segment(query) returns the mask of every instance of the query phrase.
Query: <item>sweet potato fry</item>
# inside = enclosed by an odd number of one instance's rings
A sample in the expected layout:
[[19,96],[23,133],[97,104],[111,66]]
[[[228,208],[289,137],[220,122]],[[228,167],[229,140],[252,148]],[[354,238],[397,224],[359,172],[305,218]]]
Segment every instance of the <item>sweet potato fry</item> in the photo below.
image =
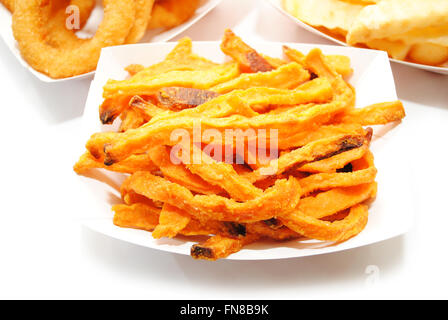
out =
[[320,190],[327,190],[333,188],[343,187],[347,187],[370,183],[374,182],[376,176],[377,170],[375,167],[371,167],[365,169],[352,172],[324,173],[315,174],[300,180],[300,184],[302,189],[302,194],[305,196],[315,191]]
[[165,87],[173,87],[177,86],[194,88],[199,89],[208,89],[218,84],[231,80],[239,75],[237,64],[231,63],[211,67],[206,70],[196,70],[192,71],[188,70],[175,71],[171,71],[142,79],[136,77],[141,73],[130,79],[119,81],[110,79],[104,87],[103,95],[106,100],[122,96],[147,95],[157,94],[159,90]]
[[115,213],[113,222],[117,226],[125,228],[129,228],[140,229],[148,231],[152,231],[158,224],[160,212],[161,209],[145,204],[138,203],[133,205],[116,205],[111,208]]
[[401,101],[395,101],[391,102],[387,102],[376,104],[363,108],[357,108],[348,110],[335,118],[335,122],[346,123],[355,123],[363,126],[374,125],[380,125],[402,120],[406,116],[405,111],[403,105]]
[[216,235],[208,239],[205,243],[199,245],[193,245],[191,249],[191,256],[195,259],[200,259],[213,261],[227,257],[230,255],[239,251],[245,246],[256,241],[259,237],[255,235],[249,235],[241,239],[228,238],[218,235]]
[[159,217],[159,223],[153,231],[152,235],[155,239],[159,239],[163,237],[173,238],[181,232],[189,223],[191,219],[190,216],[185,214],[185,212],[175,207],[165,203]]
[[156,201],[161,201],[176,206],[181,209],[200,220],[232,221],[241,223],[246,222],[253,222],[270,219],[276,216],[295,208],[299,202],[300,198],[300,186],[298,181],[292,177],[287,180],[278,180],[274,186],[264,191],[262,196],[253,200],[241,202],[215,195],[194,195],[186,188],[160,177],[155,176],[147,172],[138,172],[132,175],[129,184],[129,188],[139,194]]
[[326,78],[330,81],[333,88],[335,94],[334,99],[345,103],[347,107],[353,107],[355,103],[355,95],[354,91],[344,80],[341,75],[336,72],[336,71],[331,64],[327,62],[320,49],[312,49],[305,58],[305,62],[306,68],[315,74],[320,77]]
[[352,207],[348,216],[343,220],[332,222],[319,220],[313,217],[302,214],[299,210],[281,219],[289,228],[306,237],[321,240],[339,242],[344,241],[360,233],[365,228],[368,218],[368,207],[362,204]]
[[294,62],[289,64],[281,66],[277,69],[269,72],[261,72],[253,74],[243,74],[236,78],[227,82],[218,85],[210,89],[211,90],[221,94],[227,93],[239,89],[248,89],[252,87],[265,87],[281,89],[292,89],[310,79],[309,73],[303,67]]
[[105,166],[103,162],[96,159],[88,152],[82,155],[74,167],[74,171],[79,174],[84,174],[87,170],[92,169],[99,168],[121,173],[133,173],[137,171],[145,171],[154,172],[157,168],[151,160],[147,154],[133,155],[124,160],[114,164],[110,166]]
[[329,173],[336,172],[336,170],[343,168],[348,164],[355,160],[362,158],[368,150],[368,145],[364,145],[358,148],[348,151],[342,153],[326,159],[305,164],[297,168],[297,170],[302,172],[317,173]]
[[[238,116],[233,116],[217,119],[211,118],[201,118],[200,123],[203,129],[213,128],[218,130],[233,129],[245,129],[249,128],[258,129],[277,129],[279,132],[279,138],[309,129],[312,125],[328,121],[335,114],[345,109],[347,107],[339,102],[335,102],[324,105],[318,105],[296,115],[291,113],[284,115],[261,115],[250,118]],[[132,154],[145,152],[149,149],[160,144],[172,145],[178,142],[171,140],[171,133],[182,124],[182,128],[192,132],[193,128],[198,125],[198,118],[187,118],[177,117],[162,121],[150,122],[137,129],[115,135],[111,142],[104,145],[104,150],[107,156],[105,160],[105,164],[112,164]]]
[[167,108],[175,110],[181,110],[189,108],[196,107],[215,98],[220,95],[216,92],[212,91],[189,88],[175,87],[169,87],[163,88],[157,93],[157,99],[158,103]]
[[164,176],[171,181],[179,184],[195,192],[208,195],[215,194],[221,194],[225,191],[219,186],[215,186],[207,182],[197,175],[192,173],[182,164],[175,164],[171,161],[169,148],[165,146],[159,146],[152,149],[148,153],[153,163],[160,169]]
[[377,184],[373,182],[371,183],[350,187],[338,188],[334,188],[325,192],[319,193],[315,196],[313,196],[302,198],[297,209],[304,215],[320,219],[329,216],[363,202],[376,196],[377,188]]
[[295,166],[299,167],[309,162],[317,161],[331,157],[343,152],[361,147],[365,142],[365,137],[362,135],[338,135],[338,136],[322,139],[311,143],[301,148],[292,151],[281,156],[277,159],[271,161],[269,165],[254,171],[246,176],[249,181],[254,182],[264,179],[267,176],[280,174]]
[[[325,55],[325,59],[335,70],[338,73],[344,77],[347,77],[353,73],[353,69],[351,67],[351,63],[349,58],[345,56],[339,55]],[[292,61],[296,62],[303,65],[306,65],[305,59],[306,57],[304,54],[297,50],[291,48],[287,46],[283,46],[283,51],[286,56]]]
[[234,59],[239,64],[241,71],[246,72],[263,72],[272,71],[274,68],[259,54],[252,48],[242,41],[242,39],[235,35],[231,30],[227,29],[223,38],[221,46],[221,50],[226,54]]
[[119,132],[102,132],[92,135],[86,145],[87,151],[73,168],[81,174],[93,167],[126,174],[119,190],[124,204],[113,206],[115,226],[151,231],[154,238],[185,236],[208,236],[205,242],[192,246],[191,254],[194,259],[216,260],[240,251],[245,245],[264,239],[279,241],[310,239],[338,242],[347,240],[363,230],[368,220],[368,203],[376,197],[377,187],[375,180],[377,172],[370,146],[374,129],[366,126],[385,124],[403,119],[406,113],[400,101],[387,102],[355,109],[355,91],[344,78],[352,73],[349,57],[334,55],[326,56],[317,48],[305,55],[294,49],[283,47],[287,60],[259,54],[228,29],[221,46],[223,52],[235,61],[219,64],[193,54],[191,39],[181,39],[163,61],[151,66],[132,65],[126,68],[130,76],[127,80],[110,80],[104,88],[104,100],[100,108],[100,119],[103,124],[112,124],[118,116],[122,120]]
[[250,183],[246,178],[239,175],[235,170],[232,165],[222,162],[218,162],[208,156],[197,147],[193,146],[192,152],[193,156],[196,154],[201,158],[197,159],[193,157],[193,161],[185,166],[193,173],[197,175],[209,183],[215,186],[219,186],[225,190],[235,201],[242,201],[251,200],[261,196],[264,192]]

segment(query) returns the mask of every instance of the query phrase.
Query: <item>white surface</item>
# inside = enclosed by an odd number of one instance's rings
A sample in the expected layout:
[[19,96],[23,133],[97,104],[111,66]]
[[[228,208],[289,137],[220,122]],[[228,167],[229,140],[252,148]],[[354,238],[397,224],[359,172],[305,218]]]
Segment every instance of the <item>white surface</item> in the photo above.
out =
[[[412,184],[409,165],[406,161],[406,145],[402,141],[407,139],[404,133],[406,123],[391,130],[384,138],[380,131],[374,133],[373,150],[375,152],[376,164],[380,170],[377,180],[381,189],[376,200],[370,209],[369,222],[365,230],[358,236],[336,246],[331,243],[324,243],[313,241],[301,242],[293,241],[285,243],[260,243],[254,244],[229,257],[228,260],[267,260],[309,256],[340,251],[360,247],[388,239],[403,234],[410,229],[413,218],[413,208],[410,202],[406,201]],[[90,229],[117,239],[154,249],[186,255],[190,255],[190,248],[195,242],[177,239],[155,240],[145,231],[119,228],[113,225],[111,207],[120,196],[120,192],[109,185],[84,177],[78,177],[83,182],[79,189],[86,189],[85,193],[79,193],[78,198],[87,219],[82,223]],[[84,125],[80,138],[88,137],[95,132],[110,131],[110,126],[102,126],[98,118],[98,106],[103,102],[103,87],[108,79],[122,80],[128,76],[124,69],[128,65],[136,63],[144,65],[158,64],[174,47],[176,43],[162,43],[112,47],[103,50],[95,77],[90,88],[83,119]],[[350,57],[354,71],[349,82],[355,87],[357,94],[357,106],[365,106],[386,101],[393,101],[397,99],[393,77],[387,55],[383,52],[338,46],[318,45],[325,54],[342,54]],[[249,44],[260,52],[275,57],[282,57],[282,45],[286,45],[306,53],[317,46],[303,44],[266,42],[254,43]],[[226,62],[226,56],[220,51],[220,42],[193,42],[193,52],[217,62]],[[101,172],[101,180],[116,181],[123,181],[124,175],[108,172]],[[79,141],[79,155],[84,152],[85,139]]]
[[[197,262],[188,257],[159,252],[108,238],[81,227],[79,222],[86,213],[79,210],[81,206],[75,198],[81,192],[77,177],[70,170],[79,152],[82,113],[90,83],[86,80],[63,84],[46,84],[39,81],[20,65],[4,44],[0,42],[0,86],[2,94],[1,156],[0,163],[2,170],[0,189],[2,202],[0,232],[0,298],[197,298],[246,299],[376,298],[448,298],[448,258],[446,254],[446,228],[448,217],[446,182],[448,178],[446,167],[448,152],[446,147],[448,115],[448,77],[394,64],[392,66],[399,96],[405,103],[408,115],[405,128],[407,161],[412,168],[410,176],[414,182],[407,198],[413,204],[417,214],[415,227],[404,236],[366,247],[333,254],[288,260],[245,262],[241,261]],[[295,41],[325,44],[331,43],[305,31],[260,1],[224,0],[215,10],[185,33],[195,40],[219,40],[225,27],[232,27],[238,34],[252,41]],[[379,277],[367,274],[366,270],[379,270]],[[375,285],[367,285],[373,279],[378,279]]]
[[[12,15],[6,8],[0,4],[0,36],[11,51],[20,63],[20,64],[41,81],[49,83],[54,83],[69,82],[86,78],[91,79],[94,72],[92,72],[68,78],[58,79],[54,79],[30,67],[26,61],[22,57],[19,49],[13,35],[11,27],[12,19],[11,20]],[[159,29],[148,31],[144,38],[140,41],[141,43],[154,42],[165,42],[172,39],[189,28],[200,20],[209,12],[219,4],[223,0],[201,0],[198,8],[193,16],[186,22],[174,28],[167,30]],[[97,6],[93,11],[91,17],[82,32],[84,37],[93,36],[97,27],[101,21],[103,15],[101,6]]]
[[[291,20],[301,27],[310,32],[343,46],[349,46],[345,42],[341,41],[326,34],[301,21],[285,10],[283,9],[282,0],[266,0],[274,7]],[[448,75],[448,67],[439,67],[420,64],[394,59],[391,58],[390,60],[396,63],[406,65],[412,67],[429,71],[437,73],[444,74]]]

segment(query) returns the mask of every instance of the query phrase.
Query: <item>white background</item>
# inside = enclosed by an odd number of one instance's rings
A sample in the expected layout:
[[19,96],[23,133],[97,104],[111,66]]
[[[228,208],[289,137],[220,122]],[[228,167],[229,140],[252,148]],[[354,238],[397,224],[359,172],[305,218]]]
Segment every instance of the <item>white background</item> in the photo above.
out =
[[[448,150],[448,77],[393,64],[398,96],[404,101],[408,116],[405,121],[415,130],[409,130],[407,145],[411,146],[403,158],[412,168],[412,191],[407,198],[414,204],[417,216],[413,230],[404,236],[367,247],[326,255],[289,260],[248,262],[235,261],[199,262],[188,257],[164,253],[128,244],[91,232],[80,225],[80,217],[86,213],[77,210],[77,176],[70,170],[79,155],[79,135],[83,110],[91,79],[62,84],[44,84],[20,66],[4,44],[0,42],[0,88],[1,96],[0,159],[0,298],[104,298],[185,299],[289,299],[338,298],[448,298],[448,257],[447,253],[448,215]],[[197,24],[180,36],[189,36],[194,40],[219,40],[228,26],[248,41],[276,41],[332,44],[300,29],[291,21],[260,0],[224,0],[222,4]]]

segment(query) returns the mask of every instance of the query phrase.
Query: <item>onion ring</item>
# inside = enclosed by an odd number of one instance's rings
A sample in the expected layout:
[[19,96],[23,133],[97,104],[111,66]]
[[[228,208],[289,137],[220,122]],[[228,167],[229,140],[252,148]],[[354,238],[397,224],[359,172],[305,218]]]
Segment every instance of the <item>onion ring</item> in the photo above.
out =
[[135,14],[135,5],[134,1],[104,0],[105,13],[104,18],[97,32],[93,38],[85,41],[80,45],[74,48],[70,47],[66,47],[56,48],[43,41],[45,32],[41,16],[45,0],[16,0],[15,10],[13,16],[13,32],[18,44],[23,57],[34,69],[47,75],[53,78],[64,78],[86,73],[95,70],[100,53],[103,47],[123,44],[133,25]]

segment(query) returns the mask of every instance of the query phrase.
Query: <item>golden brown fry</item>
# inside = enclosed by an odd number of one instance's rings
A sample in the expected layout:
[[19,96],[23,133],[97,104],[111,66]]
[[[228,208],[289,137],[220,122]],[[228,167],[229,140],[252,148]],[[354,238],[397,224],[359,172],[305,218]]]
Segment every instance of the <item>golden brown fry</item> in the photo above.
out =
[[272,71],[274,68],[259,54],[252,48],[242,41],[242,39],[235,35],[231,30],[227,29],[223,38],[221,46],[221,50],[226,54],[234,59],[239,64],[241,71],[246,72],[265,72]]

